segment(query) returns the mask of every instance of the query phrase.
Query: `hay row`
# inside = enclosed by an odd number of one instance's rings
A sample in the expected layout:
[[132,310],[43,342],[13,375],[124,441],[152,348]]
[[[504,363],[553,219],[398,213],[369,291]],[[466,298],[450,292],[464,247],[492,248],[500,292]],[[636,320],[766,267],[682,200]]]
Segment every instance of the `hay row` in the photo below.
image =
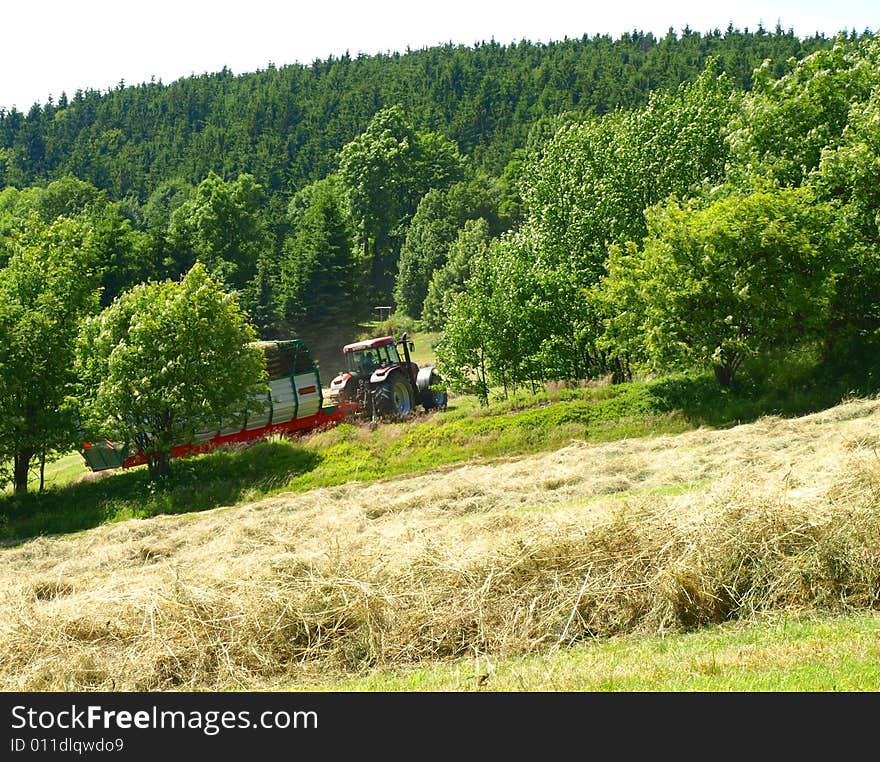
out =
[[[735,461],[712,454],[747,440],[748,431],[714,432],[676,438],[680,478],[714,475],[707,485],[677,494],[652,493],[655,477],[673,457],[668,442],[636,442],[641,473],[630,472],[624,497],[603,491],[627,452],[625,443],[571,450],[504,465],[507,471],[467,467],[437,476],[373,485],[353,485],[190,517],[170,517],[103,528],[72,539],[43,538],[0,554],[0,686],[5,690],[216,690],[293,684],[315,671],[344,673],[480,654],[505,655],[548,652],[587,639],[617,635],[677,632],[772,611],[853,611],[877,608],[880,601],[880,461],[864,434],[877,424],[877,404],[863,403],[862,414],[755,425],[750,442],[763,442]],[[824,425],[825,441],[817,447],[816,433]],[[558,503],[561,483],[569,500]],[[542,479],[558,486],[537,489]]]

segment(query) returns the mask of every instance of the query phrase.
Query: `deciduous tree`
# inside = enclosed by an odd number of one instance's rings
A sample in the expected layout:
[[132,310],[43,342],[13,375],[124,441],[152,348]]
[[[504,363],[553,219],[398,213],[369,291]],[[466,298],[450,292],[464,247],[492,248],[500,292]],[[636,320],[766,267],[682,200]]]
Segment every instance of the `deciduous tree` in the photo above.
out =
[[173,447],[192,441],[197,431],[243,420],[252,390],[266,380],[262,351],[250,345],[256,336],[233,294],[226,293],[201,263],[196,263],[180,281],[146,282],[119,296],[109,307],[86,323],[78,344],[76,367],[81,378],[84,419],[90,434],[128,443],[146,455],[150,476],[155,480],[170,473]]
[[91,235],[82,222],[61,217],[47,224],[34,214],[7,242],[10,252],[7,266],[0,271],[0,459],[10,458],[14,461],[13,478],[15,492],[26,492],[32,460],[36,456],[43,458],[54,449],[64,449],[74,444],[76,436],[75,422],[66,401],[74,385],[73,363],[75,343],[82,319],[98,309],[99,273],[91,243]]
[[[670,202],[654,207],[649,214],[649,233],[641,250],[631,246],[611,265],[608,287],[628,295],[628,304],[621,305],[622,335],[627,335],[627,326],[638,333],[649,357],[663,370],[679,364],[703,364],[713,368],[719,384],[731,385],[744,359],[772,349],[789,347],[821,335],[828,317],[828,304],[834,288],[830,258],[837,245],[833,207],[817,202],[809,189],[784,189],[746,194],[734,194],[705,205]],[[633,291],[613,282],[633,280]],[[632,321],[634,308],[641,318]]]
[[185,201],[172,213],[169,225],[169,242],[176,260],[176,276],[188,270],[195,261],[199,261],[229,288],[242,289],[254,275],[259,255],[270,243],[261,213],[262,189],[250,174],[243,174],[233,181],[225,181],[212,171],[198,186],[192,196]]
[[452,305],[456,295],[465,291],[474,263],[484,258],[489,246],[490,236],[489,226],[485,219],[467,220],[450,247],[446,263],[434,272],[431,278],[425,300],[422,318],[423,326],[429,330],[441,330],[449,317]]
[[456,145],[438,134],[417,131],[406,118],[401,106],[394,106],[377,111],[365,131],[344,146],[339,155],[339,176],[348,197],[359,243],[371,265],[370,281],[376,297],[389,297],[392,289],[397,260],[407,227],[422,197],[430,190],[460,179],[463,175],[463,160]]

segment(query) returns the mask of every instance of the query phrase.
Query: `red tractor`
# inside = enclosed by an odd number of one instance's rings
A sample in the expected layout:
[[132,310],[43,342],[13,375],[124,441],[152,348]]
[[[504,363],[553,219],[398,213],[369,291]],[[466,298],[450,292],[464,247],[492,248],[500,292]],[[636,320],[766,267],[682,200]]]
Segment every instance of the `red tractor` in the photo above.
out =
[[405,333],[396,341],[392,335],[349,344],[343,347],[346,368],[333,379],[330,385],[330,399],[337,404],[351,401],[358,405],[362,414],[369,418],[404,418],[420,405],[427,411],[435,409],[446,410],[448,396],[442,386],[442,380],[434,366],[419,367],[409,356],[414,346]]

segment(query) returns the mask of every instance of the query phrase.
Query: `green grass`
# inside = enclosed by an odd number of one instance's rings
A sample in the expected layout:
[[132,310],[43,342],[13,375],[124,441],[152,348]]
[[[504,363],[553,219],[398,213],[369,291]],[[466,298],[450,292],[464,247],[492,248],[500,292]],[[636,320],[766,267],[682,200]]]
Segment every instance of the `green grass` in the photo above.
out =
[[293,478],[288,487],[303,490],[357,480],[363,481],[416,472],[479,458],[507,457],[554,449],[576,440],[605,441],[619,438],[683,432],[691,427],[678,411],[655,411],[647,383],[614,387],[598,387],[582,390],[576,399],[559,400],[554,404],[538,402],[540,406],[514,410],[509,402],[486,408],[467,406],[459,408],[455,399],[446,413],[433,413],[420,422],[386,424],[376,428],[346,424],[312,437],[309,444],[322,454],[321,466]]
[[173,475],[164,482],[151,483],[145,467],[96,475],[95,479],[50,486],[43,492],[19,496],[7,495],[0,499],[0,539],[10,542],[40,535],[68,533],[130,518],[148,518],[156,515],[189,513],[240,503],[280,490],[296,475],[315,467],[320,461],[320,455],[294,442],[260,442],[246,448],[221,450],[210,454],[175,461]]
[[[534,394],[522,390],[482,407],[474,397],[451,396],[448,411],[422,415],[410,421],[377,426],[347,424],[299,440],[272,442],[175,461],[174,476],[163,484],[150,484],[143,468],[111,474],[97,481],[74,481],[85,472],[79,455],[72,454],[48,466],[46,492],[24,496],[0,495],[0,540],[15,541],[39,535],[74,531],[126,518],[204,510],[255,499],[285,490],[303,491],[355,481],[368,481],[424,471],[476,459],[512,457],[562,447],[576,439],[597,442],[636,437],[676,434],[702,426],[717,428],[752,421],[765,414],[798,415],[828,408],[855,391],[864,392],[872,388],[870,368],[863,365],[861,386],[844,373],[833,380],[807,356],[789,357],[782,363],[753,366],[731,388],[722,388],[706,373],[682,373],[617,385],[596,385],[574,388],[557,387]],[[416,334],[417,347],[431,348],[430,336]]]
[[[49,487],[65,485],[78,479],[88,473],[88,469],[82,456],[78,453],[70,453],[46,465],[45,472],[45,485]],[[34,483],[38,486],[38,480]]]
[[[83,458],[79,453],[73,452],[46,463],[44,473],[44,482],[46,488],[63,487],[78,480],[89,472]],[[35,470],[30,474],[29,489],[36,491],[39,487],[39,473]],[[11,484],[7,484],[0,492],[0,497],[11,495],[12,490]]]
[[415,348],[411,355],[411,359],[421,367],[436,364],[436,358],[434,346],[440,337],[440,333],[420,332],[416,331],[409,334],[409,338],[414,344]]
[[862,614],[849,617],[779,618],[774,620],[731,623],[701,629],[692,633],[647,637],[624,636],[591,641],[537,655],[499,659],[479,654],[449,663],[419,664],[387,670],[374,670],[363,676],[331,679],[296,688],[300,690],[353,692],[366,691],[463,691],[718,692],[796,691],[800,692],[877,691],[880,683],[880,614]]

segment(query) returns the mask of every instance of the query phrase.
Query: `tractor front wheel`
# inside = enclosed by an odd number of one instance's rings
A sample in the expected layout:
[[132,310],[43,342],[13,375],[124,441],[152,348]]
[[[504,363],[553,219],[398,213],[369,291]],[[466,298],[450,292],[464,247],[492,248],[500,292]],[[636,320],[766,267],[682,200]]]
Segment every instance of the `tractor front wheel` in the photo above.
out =
[[428,388],[423,394],[423,405],[426,412],[435,409],[439,409],[443,411],[447,410],[447,392],[443,389]]

